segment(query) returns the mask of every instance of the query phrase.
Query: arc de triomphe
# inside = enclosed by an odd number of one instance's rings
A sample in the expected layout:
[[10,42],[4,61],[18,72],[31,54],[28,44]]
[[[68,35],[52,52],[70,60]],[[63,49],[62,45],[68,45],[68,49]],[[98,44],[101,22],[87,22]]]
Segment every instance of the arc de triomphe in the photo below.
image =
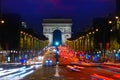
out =
[[62,44],[66,44],[65,43],[67,39],[67,38],[71,38],[71,32],[72,20],[70,19],[44,19],[42,24],[43,26],[43,33],[49,40],[49,45],[52,45],[53,41],[53,32],[56,30],[60,30],[61,32],[61,34]]

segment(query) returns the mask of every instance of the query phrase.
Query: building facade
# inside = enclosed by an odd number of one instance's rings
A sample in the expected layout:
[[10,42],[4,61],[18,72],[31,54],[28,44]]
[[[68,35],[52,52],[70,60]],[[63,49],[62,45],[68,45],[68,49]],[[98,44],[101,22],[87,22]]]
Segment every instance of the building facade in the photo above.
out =
[[25,60],[32,58],[36,56],[38,56],[39,51],[43,49],[44,47],[48,45],[48,41],[46,37],[43,35],[38,34],[34,32],[33,31],[33,30],[26,27],[26,25],[21,24],[21,22],[23,23],[19,15],[15,14],[4,14],[3,17],[5,22],[2,24],[0,24],[0,49],[1,47],[0,52],[0,62],[19,62],[21,58],[22,59],[27,59]]
[[[57,30],[61,32],[61,37],[62,41],[61,39],[61,44],[65,44],[66,40],[71,37],[71,32],[72,20],[70,19],[44,19],[42,24],[43,26],[43,33],[49,40],[49,45],[54,45],[54,41],[53,38],[54,38],[53,34],[55,30]],[[57,36],[56,37],[57,39]]]

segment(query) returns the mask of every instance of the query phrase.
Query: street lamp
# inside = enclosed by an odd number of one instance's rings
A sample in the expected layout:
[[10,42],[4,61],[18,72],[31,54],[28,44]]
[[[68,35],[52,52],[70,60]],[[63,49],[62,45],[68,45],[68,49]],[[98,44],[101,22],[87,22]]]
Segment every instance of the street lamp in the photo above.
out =
[[110,33],[111,32],[114,30],[110,29]]
[[98,32],[98,29],[94,30],[97,32]]
[[109,21],[109,24],[112,24],[112,21]]
[[113,50],[114,48],[117,49],[120,47],[120,23],[119,18],[120,17],[116,16],[114,18],[108,21],[108,22],[110,25],[110,32],[112,32],[111,36],[110,34],[111,39],[110,42],[113,47],[114,45]]
[[59,56],[59,51],[58,46],[61,44],[57,41],[55,42],[54,43],[54,44],[56,48],[56,63],[58,66],[59,62],[59,60],[58,57],[59,59],[58,54]]
[[3,25],[5,22],[4,20],[3,20],[0,21]]
[[59,56],[59,51],[57,47],[56,56],[56,63],[58,66],[59,62],[59,58],[58,60]]
[[114,18],[119,19],[119,17],[117,16]]
[[6,22],[2,19],[2,0],[0,0],[0,23],[2,23],[2,24]]

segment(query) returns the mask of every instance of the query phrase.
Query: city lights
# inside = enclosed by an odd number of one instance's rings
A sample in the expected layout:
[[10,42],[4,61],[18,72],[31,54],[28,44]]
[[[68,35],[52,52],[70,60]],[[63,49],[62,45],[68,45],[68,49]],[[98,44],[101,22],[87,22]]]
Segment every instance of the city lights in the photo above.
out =
[[3,20],[0,21],[3,25],[5,22],[4,20]]
[[55,44],[55,46],[58,46],[59,44],[60,43],[56,41]]
[[114,30],[110,29],[111,32]]
[[17,1],[11,0],[0,0],[0,58],[0,80],[58,80],[120,80],[120,0],[92,0],[73,0],[75,1],[69,0],[35,0],[37,1],[31,0],[26,1],[24,0],[15,0]]
[[112,21],[109,21],[109,24],[112,24]]
[[98,30],[99,29],[96,29],[96,33]]
[[119,19],[119,17],[117,16],[114,18]]

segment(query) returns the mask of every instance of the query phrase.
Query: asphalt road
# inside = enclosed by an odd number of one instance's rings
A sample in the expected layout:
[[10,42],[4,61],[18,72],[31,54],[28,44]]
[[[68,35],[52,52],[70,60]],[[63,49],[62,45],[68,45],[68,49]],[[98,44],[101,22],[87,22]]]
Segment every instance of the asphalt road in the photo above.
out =
[[85,68],[80,70],[82,71],[78,72],[69,70],[66,66],[59,66],[59,75],[61,76],[57,77],[54,76],[56,72],[56,67],[54,66],[44,66],[40,69],[38,69],[33,73],[27,76],[23,79],[21,80],[104,80],[102,79],[111,80],[120,80],[120,73],[114,70],[108,68],[100,67],[83,67]]

